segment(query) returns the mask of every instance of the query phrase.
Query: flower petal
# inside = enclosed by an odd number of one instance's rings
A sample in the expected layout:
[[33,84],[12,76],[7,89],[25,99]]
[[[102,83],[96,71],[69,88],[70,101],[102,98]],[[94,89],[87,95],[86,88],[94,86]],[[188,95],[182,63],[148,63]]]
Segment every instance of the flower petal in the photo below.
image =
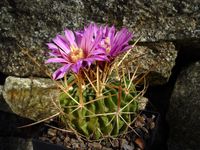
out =
[[52,50],[52,52],[49,52],[49,55],[52,56],[57,57],[61,56],[60,51],[58,50]]
[[46,61],[44,62],[47,63],[67,63],[69,62],[62,58],[50,58]]
[[100,29],[97,33],[97,34],[96,38],[95,38],[93,43],[91,44],[90,51],[93,51],[99,44],[102,39],[102,32]]
[[54,50],[58,50],[58,46],[57,46],[53,43],[49,43],[45,44],[47,45],[49,49]]
[[70,53],[70,49],[68,43],[67,45],[67,41],[64,39],[65,38],[60,35],[57,35],[59,36],[55,36],[57,37],[53,39],[53,42],[58,46],[66,53],[68,53],[66,54]]
[[114,37],[113,37],[111,45],[110,55],[111,57],[115,57],[121,53],[122,53],[128,50],[130,48],[126,46],[128,46],[128,42],[130,41],[132,37],[132,33],[130,32],[125,28],[121,29],[123,30],[118,31]]
[[83,31],[79,31],[75,32],[77,46],[80,47],[81,42],[83,35]]
[[71,64],[67,64],[58,69],[53,73],[53,79],[55,80],[63,78],[65,74],[69,71]]
[[83,34],[83,37],[81,41],[80,48],[82,48],[83,49],[85,54],[88,55],[89,52],[91,48],[91,44],[94,33],[93,28],[93,24],[90,24],[89,27],[85,28],[85,30]]
[[95,58],[86,58],[85,60],[84,58],[84,63],[85,61],[89,68],[90,66],[95,60]]
[[98,48],[90,52],[92,53],[89,54],[94,55],[105,54],[106,56],[106,50],[105,49],[100,47],[101,48]]
[[78,73],[82,65],[82,62],[84,61],[80,60],[78,61],[74,64],[73,64],[71,68],[74,73]]
[[95,55],[95,60],[102,61],[109,61],[108,57],[105,55],[97,55],[96,57]]
[[76,47],[77,47],[77,45],[75,41],[75,37],[73,32],[71,30],[67,30],[66,28],[65,32],[65,36],[66,38],[69,42],[70,46],[72,45]]

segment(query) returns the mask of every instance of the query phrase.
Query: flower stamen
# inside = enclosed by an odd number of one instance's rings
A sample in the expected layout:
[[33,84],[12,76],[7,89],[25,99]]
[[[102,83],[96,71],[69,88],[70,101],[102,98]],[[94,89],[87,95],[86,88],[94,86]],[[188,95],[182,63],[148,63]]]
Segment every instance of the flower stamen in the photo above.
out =
[[102,45],[103,48],[105,48],[107,54],[109,54],[110,50],[111,50],[110,39],[111,38],[107,37],[104,39],[104,43]]
[[76,62],[81,59],[84,58],[84,54],[82,49],[74,46],[72,44],[70,47],[71,52],[70,53],[70,57],[72,62]]

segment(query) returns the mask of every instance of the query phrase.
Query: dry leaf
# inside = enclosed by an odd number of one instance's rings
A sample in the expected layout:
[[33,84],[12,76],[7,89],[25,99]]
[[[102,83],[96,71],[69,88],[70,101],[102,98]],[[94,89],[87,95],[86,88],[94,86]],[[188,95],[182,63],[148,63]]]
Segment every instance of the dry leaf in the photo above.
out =
[[144,143],[142,139],[141,138],[137,138],[135,141],[136,144],[143,150],[144,148]]

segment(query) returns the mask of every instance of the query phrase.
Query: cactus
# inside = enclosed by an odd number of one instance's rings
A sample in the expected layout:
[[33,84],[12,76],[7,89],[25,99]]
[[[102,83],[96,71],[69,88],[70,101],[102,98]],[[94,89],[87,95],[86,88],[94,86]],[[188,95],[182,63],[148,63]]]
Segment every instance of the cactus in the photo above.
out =
[[[60,96],[60,102],[64,112],[66,120],[63,122],[67,122],[70,127],[86,138],[96,140],[106,137],[116,137],[120,134],[126,133],[131,124],[138,113],[138,107],[139,103],[138,99],[140,95],[137,91],[134,84],[129,81],[130,80],[125,79],[125,82],[121,82],[117,79],[113,79],[107,83],[105,87],[104,87],[99,97],[97,95],[94,89],[89,82],[86,87],[81,87],[82,92],[80,96],[80,94],[78,85],[75,81],[75,79],[72,75],[67,81],[67,85],[70,85],[70,88],[68,88],[68,95],[64,91]],[[79,104],[81,96],[83,100],[83,105],[81,108]]]
[[[82,31],[73,32],[69,30],[65,30],[65,36],[58,35],[52,40],[53,42],[47,44],[51,51],[50,55],[54,58],[49,58],[45,63],[60,63],[62,66],[53,73],[53,79],[56,80],[64,78],[63,86],[58,86],[64,91],[60,96],[60,103],[62,114],[61,120],[70,128],[78,133],[87,139],[94,139],[96,140],[107,137],[114,137],[127,132],[138,112],[139,100],[138,100],[142,93],[137,91],[135,81],[137,78],[135,71],[131,76],[129,71],[119,70],[119,66],[123,64],[122,62],[139,39],[130,47],[129,42],[133,36],[125,27],[119,31],[116,31],[115,27],[101,26],[95,24],[91,24]],[[124,52],[127,52],[119,62],[115,59]],[[124,74],[128,71],[128,75]]]

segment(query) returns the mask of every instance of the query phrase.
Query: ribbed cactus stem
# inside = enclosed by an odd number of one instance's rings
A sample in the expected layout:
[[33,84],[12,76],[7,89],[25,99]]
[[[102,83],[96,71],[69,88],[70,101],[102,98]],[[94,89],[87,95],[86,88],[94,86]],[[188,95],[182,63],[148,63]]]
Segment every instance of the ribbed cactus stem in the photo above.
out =
[[[88,84],[85,88],[82,88],[83,82],[76,83],[72,84],[72,88],[68,91],[69,95],[65,94],[61,95],[61,105],[64,106],[64,111],[66,115],[67,121],[70,125],[68,125],[84,136],[89,139],[94,139],[96,140],[108,136],[115,137],[120,134],[127,132],[129,126],[133,120],[138,110],[138,101],[137,103],[138,94],[133,84],[131,84],[129,89],[126,88],[125,83],[122,84],[120,80],[111,80],[109,84],[102,88],[97,88],[99,83],[98,84],[96,80],[96,90],[92,84]],[[73,97],[76,101],[72,101],[71,97]],[[76,100],[81,104],[77,105]],[[126,83],[130,83],[127,80]],[[100,93],[97,92],[99,89]],[[74,83],[70,81],[69,83]],[[82,108],[79,107],[82,106]]]
[[122,88],[123,87],[119,86],[118,91],[118,96],[117,107],[117,111],[119,114],[120,110],[121,98],[122,91]]
[[96,73],[97,77],[97,91],[96,96],[99,97],[101,92],[100,89],[100,84],[99,71],[99,66],[97,61],[97,69]]
[[78,86],[78,92],[79,98],[79,102],[81,109],[84,105],[83,97],[82,90],[82,79],[80,74],[78,74],[77,78],[78,84],[77,82]]

